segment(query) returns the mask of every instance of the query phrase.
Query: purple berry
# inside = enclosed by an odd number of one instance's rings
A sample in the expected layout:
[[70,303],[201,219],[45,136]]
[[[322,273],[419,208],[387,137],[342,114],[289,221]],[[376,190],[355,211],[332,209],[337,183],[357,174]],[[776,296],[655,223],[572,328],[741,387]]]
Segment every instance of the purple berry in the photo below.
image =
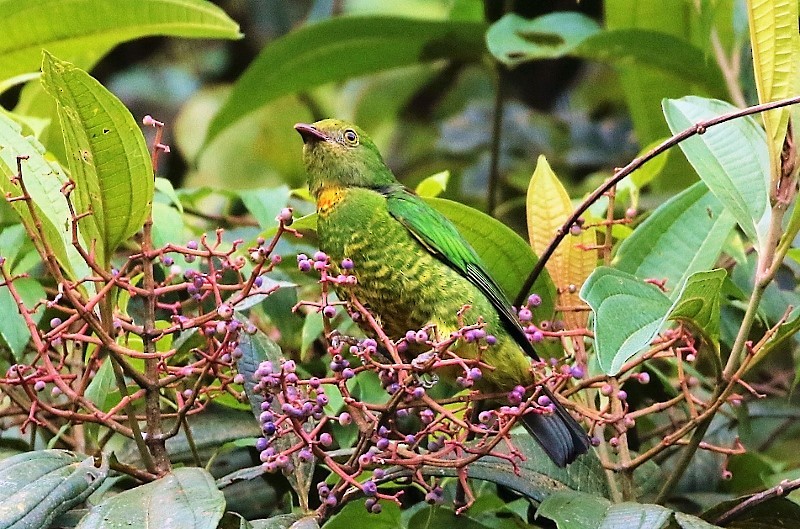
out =
[[309,259],[305,259],[298,262],[298,269],[302,272],[307,272],[311,270],[312,266],[311,261],[307,260]]
[[276,220],[283,223],[287,226],[291,225],[293,221],[293,213],[292,208],[282,208],[279,213]]
[[314,261],[321,262],[325,262],[329,259],[328,258],[327,254],[321,251],[316,251],[313,257]]
[[226,303],[223,303],[218,307],[217,312],[221,318],[226,320],[230,319],[233,315],[233,310],[232,306]]
[[345,258],[341,263],[341,268],[344,270],[352,270],[354,266],[354,264],[352,260],[348,258]]
[[40,392],[44,390],[46,386],[45,382],[41,380],[37,380],[34,386],[35,391]]
[[329,433],[325,432],[320,435],[319,440],[320,444],[321,444],[326,447],[330,446],[331,445],[333,441],[332,437]]
[[528,301],[528,305],[533,307],[537,307],[541,305],[542,301],[542,299],[539,295],[534,293],[529,296]]
[[336,312],[335,306],[327,305],[323,308],[323,315],[328,318],[332,318],[335,316]]
[[55,317],[50,320],[50,324],[51,328],[53,328],[57,327],[63,323],[60,317]]
[[524,307],[523,307],[519,310],[518,315],[519,319],[523,322],[527,322],[531,321],[532,317],[532,313],[528,308]]
[[339,415],[338,421],[340,425],[345,426],[351,424],[352,420],[352,418],[350,414],[346,412],[344,412]]
[[198,242],[194,240],[192,240],[187,243],[187,248],[191,250],[197,250],[199,245],[198,246]]

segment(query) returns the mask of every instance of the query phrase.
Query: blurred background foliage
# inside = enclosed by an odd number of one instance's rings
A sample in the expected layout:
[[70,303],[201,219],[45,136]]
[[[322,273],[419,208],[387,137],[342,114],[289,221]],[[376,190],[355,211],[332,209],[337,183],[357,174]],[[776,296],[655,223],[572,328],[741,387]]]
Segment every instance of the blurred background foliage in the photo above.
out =
[[[650,2],[629,0],[537,2],[488,2],[486,10],[479,0],[361,0],[335,1],[230,0],[215,2],[240,24],[244,39],[231,41],[193,40],[151,37],[120,44],[91,71],[138,116],[150,113],[166,123],[173,154],[165,160],[162,172],[177,187],[252,188],[303,185],[304,175],[292,123],[333,116],[354,121],[373,135],[391,167],[409,187],[433,173],[446,169],[453,175],[446,196],[486,209],[487,176],[491,162],[492,124],[498,89],[504,103],[499,152],[500,184],[496,212],[503,221],[522,227],[524,194],[537,154],[544,154],[574,197],[590,189],[644,146],[669,134],[659,109],[661,98],[695,94],[729,98],[724,85],[711,89],[636,61],[603,62],[564,58],[529,61],[510,69],[484,58],[460,62],[441,60],[407,66],[309,89],[274,100],[233,125],[210,144],[202,146],[208,125],[228,94],[231,86],[264,47],[299,27],[337,16],[392,15],[439,21],[493,22],[511,10],[528,19],[560,10],[579,11],[611,29],[633,28],[655,30],[692,44],[712,67],[716,61],[709,29],[713,27],[725,52],[741,52],[747,44],[745,16],[732,0]],[[681,155],[674,154],[653,184],[644,204],[655,204],[696,177]],[[743,93],[751,103],[755,95],[749,75],[742,73]],[[11,90],[1,100],[8,109],[19,95]],[[351,59],[345,54],[339,58],[343,64]]]

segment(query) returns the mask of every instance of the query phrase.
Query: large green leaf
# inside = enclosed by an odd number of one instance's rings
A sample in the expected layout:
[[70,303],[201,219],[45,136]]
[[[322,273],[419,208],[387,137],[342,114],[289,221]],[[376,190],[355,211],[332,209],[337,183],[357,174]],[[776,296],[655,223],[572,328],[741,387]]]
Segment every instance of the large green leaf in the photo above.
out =
[[96,529],[112,527],[123,527],[131,529],[145,529],[155,527],[163,529],[215,529],[224,512],[225,502],[223,494],[216,487],[213,478],[205,469],[187,467],[176,469],[162,478],[110,497],[93,507],[78,525],[78,529]]
[[150,212],[154,189],[154,175],[149,152],[139,126],[125,106],[96,80],[70,63],[61,61],[45,51],[42,64],[42,82],[45,89],[56,100],[72,178],[76,185],[76,192],[73,196],[79,213],[92,212],[78,223],[103,264],[107,265],[115,249],[124,241],[139,230]]
[[96,468],[94,458],[62,450],[42,450],[23,453],[1,460],[0,465],[0,481],[3,485],[0,489],[0,529],[20,529],[48,527],[51,521],[59,515],[85,500],[94,490],[98,488],[108,474],[108,466],[104,464]]
[[[510,300],[515,297],[538,260],[528,244],[509,227],[488,215],[468,206],[447,199],[432,198],[424,200],[450,220],[483,260],[492,276]],[[543,271],[531,289],[542,297],[542,304],[535,311],[543,320],[552,317],[555,303],[555,288],[548,274]]]
[[735,223],[732,216],[702,182],[698,182],[658,207],[620,246],[613,262],[614,267],[642,279],[654,278],[666,280],[670,298],[675,299],[686,279],[693,273],[708,269],[714,265]]
[[34,1],[0,0],[0,36],[0,78],[5,79],[38,70],[41,63],[41,50],[45,49],[86,69],[90,68],[113,47],[122,42],[149,35],[163,35],[202,38],[240,38],[238,27],[220,8],[204,0],[139,0],[132,2],[121,2],[117,0],[40,0]]
[[541,504],[536,514],[537,518],[543,516],[554,521],[559,529],[662,529],[674,516],[677,523],[684,529],[710,529],[716,527],[696,517],[676,512],[660,505],[629,502],[614,504],[603,498],[576,491],[564,491],[550,496]]
[[625,362],[647,347],[669,320],[677,320],[688,323],[698,329],[715,347],[719,336],[720,293],[725,275],[725,270],[700,271],[690,276],[673,302],[656,287],[620,270],[601,266],[588,278],[580,295],[590,306],[594,313],[595,350],[600,368],[607,374],[616,375]]
[[[21,189],[11,181],[17,174],[17,157],[27,157],[21,164],[24,184],[33,203],[36,216],[40,222],[44,238],[61,266],[72,279],[79,279],[89,275],[89,268],[72,244],[71,215],[61,187],[67,182],[67,178],[58,164],[47,159],[44,155],[45,149],[36,139],[30,136],[22,136],[20,126],[4,114],[0,112],[0,190],[9,197],[21,197]],[[42,241],[37,230],[35,220],[24,200],[12,201],[13,208],[20,217],[37,248],[42,249]],[[79,241],[84,241],[79,233]]]
[[627,273],[608,267],[599,267],[586,281],[581,291],[581,298],[589,304],[594,313],[595,350],[600,368],[606,373],[612,375],[618,373],[624,363],[648,345],[659,331],[671,304],[668,298],[655,286],[644,282]]
[[[747,236],[753,241],[762,241],[766,227],[761,221],[767,211],[769,174],[769,161],[764,130],[749,116],[710,128],[700,135],[696,135],[680,143],[680,147],[705,184],[731,213]],[[726,102],[692,96],[675,100],[664,100],[662,104],[665,116],[671,131],[676,133],[686,129],[697,123],[738,109]]]
[[268,102],[281,96],[313,88],[326,83],[397,67],[446,58],[468,61],[477,61],[484,51],[484,34],[486,27],[483,23],[425,20],[379,16],[334,18],[302,28],[276,40],[267,45],[235,84],[232,92],[210,126],[206,140],[208,144],[222,131],[244,116]]

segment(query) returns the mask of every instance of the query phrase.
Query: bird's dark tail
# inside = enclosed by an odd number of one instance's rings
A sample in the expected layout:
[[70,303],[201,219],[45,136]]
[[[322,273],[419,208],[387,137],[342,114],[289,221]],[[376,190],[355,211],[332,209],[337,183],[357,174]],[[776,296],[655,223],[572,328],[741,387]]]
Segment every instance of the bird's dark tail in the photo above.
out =
[[548,388],[541,386],[541,394],[549,397],[555,409],[552,414],[529,413],[522,416],[521,421],[524,428],[530,433],[556,465],[563,467],[572,462],[580,455],[586,453],[590,444],[589,438],[585,431],[560,403]]

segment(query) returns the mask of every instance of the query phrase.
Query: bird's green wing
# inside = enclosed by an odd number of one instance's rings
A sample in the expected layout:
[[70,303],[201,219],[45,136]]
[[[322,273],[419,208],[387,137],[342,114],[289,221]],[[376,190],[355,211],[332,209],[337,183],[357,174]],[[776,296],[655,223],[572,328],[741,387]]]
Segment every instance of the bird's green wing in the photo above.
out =
[[396,219],[433,255],[461,274],[479,289],[489,300],[499,315],[503,326],[527,354],[538,361],[538,356],[529,342],[504,293],[487,271],[480,258],[451,222],[445,217],[403,186],[397,185],[380,189],[387,200],[388,211]]

